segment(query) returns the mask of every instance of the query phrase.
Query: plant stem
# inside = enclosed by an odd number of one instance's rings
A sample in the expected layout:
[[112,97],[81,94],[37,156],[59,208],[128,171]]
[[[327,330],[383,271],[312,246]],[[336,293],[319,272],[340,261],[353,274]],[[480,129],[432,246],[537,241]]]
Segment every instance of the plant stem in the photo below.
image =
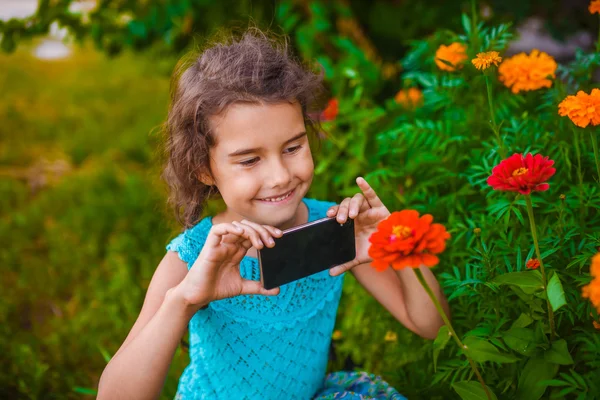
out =
[[592,142],[593,152],[594,150],[595,161],[598,177],[598,181],[600,184],[600,160],[597,141],[593,131],[590,130],[590,137]]
[[577,160],[577,172],[579,184],[580,212],[579,211],[580,223],[580,228],[584,231],[584,200],[583,181],[583,177],[581,163],[581,153],[579,145],[579,131],[572,124],[572,128],[574,135],[574,141]]
[[[599,24],[598,37],[596,45],[596,52],[600,52],[600,22]],[[599,22],[600,20],[600,13],[599,15]]]
[[548,311],[550,328],[551,332],[551,340],[555,339],[555,331],[554,316],[553,312],[547,293],[547,278],[543,262],[539,248],[536,226],[534,218],[533,209],[532,203],[530,195],[525,195],[527,206],[527,208],[534,245],[537,258],[540,264],[540,269],[542,277],[542,283],[544,287],[544,291],[546,292],[546,300]]
[[414,273],[433,303],[448,329],[453,338],[459,347],[464,353],[467,358],[472,369],[483,388],[487,396],[488,400],[492,399],[490,392],[483,379],[475,363],[465,350],[469,349],[464,345],[456,333],[451,323],[439,301],[430,287],[419,268],[413,268]]
[[484,71],[484,76],[486,85],[488,101],[489,106],[492,125],[492,129],[497,139],[500,150],[500,154],[502,159],[506,158],[506,152],[504,148],[504,145],[501,139],[497,124],[496,123],[493,103],[492,90],[491,84],[488,73]]
[[479,38],[477,28],[478,24],[477,17],[477,13],[476,0],[471,0],[471,23],[472,21],[471,30],[471,44],[472,48],[471,50],[475,55],[479,50]]

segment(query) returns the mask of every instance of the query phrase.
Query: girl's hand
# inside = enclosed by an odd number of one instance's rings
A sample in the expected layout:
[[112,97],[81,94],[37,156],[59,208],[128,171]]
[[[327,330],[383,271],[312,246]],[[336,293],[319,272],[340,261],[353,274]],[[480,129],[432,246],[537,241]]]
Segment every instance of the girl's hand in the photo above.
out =
[[367,263],[372,261],[368,254],[369,244],[368,240],[372,233],[375,232],[379,223],[390,215],[389,211],[379,198],[375,192],[363,178],[359,177],[356,181],[362,192],[357,194],[351,198],[346,198],[338,205],[332,207],[327,211],[327,216],[331,217],[335,216],[338,222],[343,223],[349,218],[354,219],[355,227],[356,249],[356,258],[353,260],[344,264],[336,266],[330,269],[330,276],[336,276],[341,274],[360,264]]
[[249,248],[253,246],[257,249],[262,249],[266,244],[268,248],[274,246],[273,237],[280,237],[283,233],[278,229],[270,226],[257,224],[245,220],[241,222],[225,223],[215,225],[211,228],[201,253],[184,279],[180,284],[184,297],[191,306],[199,309],[213,301],[245,294],[279,295],[280,288],[267,290],[262,287],[260,282],[243,279],[240,274],[239,264]]

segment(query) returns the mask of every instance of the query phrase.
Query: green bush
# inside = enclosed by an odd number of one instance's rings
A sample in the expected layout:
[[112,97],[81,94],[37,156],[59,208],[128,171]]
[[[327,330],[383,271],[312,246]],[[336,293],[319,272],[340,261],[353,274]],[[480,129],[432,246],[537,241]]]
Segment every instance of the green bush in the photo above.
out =
[[[595,128],[578,129],[566,118],[557,116],[557,104],[570,94],[592,88],[591,74],[600,64],[599,54],[580,52],[572,63],[560,66],[551,88],[514,95],[497,80],[495,68],[490,73],[497,131],[507,154],[526,152],[545,154],[556,162],[557,174],[550,179],[551,190],[533,194],[534,211],[544,264],[558,299],[564,294],[564,303],[555,309],[556,338],[550,336],[545,291],[530,287],[539,280],[539,272],[526,270],[525,263],[535,255],[524,197],[494,191],[484,182],[503,157],[492,127],[484,74],[467,62],[459,72],[441,72],[432,60],[439,45],[461,40],[468,45],[469,60],[480,50],[504,50],[511,39],[511,27],[473,22],[473,14],[449,22],[422,40],[397,39],[408,51],[400,60],[384,62],[344,2],[303,2],[281,1],[276,11],[277,23],[289,31],[304,58],[315,58],[324,66],[328,85],[340,104],[339,116],[325,126],[329,134],[318,155],[311,197],[336,200],[356,193],[355,176],[364,174],[391,210],[412,209],[431,214],[453,234],[439,265],[434,269],[450,301],[454,328],[468,346],[489,388],[501,399],[569,398],[588,399],[598,398],[600,336],[592,324],[599,316],[587,300],[581,298],[581,287],[589,282],[588,261],[600,245],[598,185],[591,140],[597,140]],[[0,363],[6,367],[0,374],[0,398],[78,398],[92,395],[108,358],[117,350],[137,316],[150,279],[168,240],[179,229],[165,206],[166,190],[160,180],[157,127],[165,116],[168,97],[168,74],[176,59],[163,53],[129,54],[109,61],[85,47],[68,60],[52,63],[31,59],[26,45],[10,56],[0,55],[0,78],[4,95],[0,99],[0,206],[2,222],[0,226],[3,299],[0,303]],[[423,340],[406,330],[351,278],[347,278],[339,314],[330,370],[341,369],[349,359],[361,369],[380,374],[409,398],[466,398],[464,390],[481,390],[463,353],[449,340],[444,327],[435,343]],[[176,354],[162,398],[173,398],[179,376],[188,361],[184,348]],[[396,91],[416,87],[423,93],[423,103],[410,108],[393,101]],[[581,150],[581,169],[578,165],[576,143]]]

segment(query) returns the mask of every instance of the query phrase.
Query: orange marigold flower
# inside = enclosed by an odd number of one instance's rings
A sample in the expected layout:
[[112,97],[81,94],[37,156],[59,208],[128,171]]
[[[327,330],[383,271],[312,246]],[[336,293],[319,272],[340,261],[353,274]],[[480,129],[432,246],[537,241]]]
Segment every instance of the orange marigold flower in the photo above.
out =
[[335,330],[332,335],[332,339],[334,340],[338,340],[342,338],[342,332],[339,330]]
[[328,103],[326,108],[321,114],[321,120],[325,121],[329,121],[333,120],[337,117],[339,110],[339,103],[337,99],[333,98],[328,101]]
[[555,74],[557,67],[557,63],[551,56],[544,52],[534,49],[529,55],[521,53],[507,59],[499,65],[499,80],[514,93],[518,93],[521,91],[530,91],[539,89],[545,87],[549,88],[552,84],[551,78],[555,78]]
[[399,212],[395,212],[378,224],[377,231],[373,233],[369,239],[370,243],[369,254],[373,260],[371,264],[377,271],[383,271],[391,265],[396,271],[407,267],[417,268],[422,265],[433,267],[439,263],[439,258],[435,255],[445,251],[446,240],[451,237],[442,224],[432,223],[433,217],[427,213],[420,217],[418,212],[414,210],[404,210]]
[[600,314],[600,253],[598,253],[592,258],[592,262],[590,268],[590,274],[594,279],[587,285],[582,288],[582,295],[584,298],[588,298],[598,311]]
[[468,58],[466,53],[467,49],[466,45],[458,42],[455,42],[448,46],[442,44],[437,50],[435,56],[435,62],[438,67],[442,70],[449,71],[454,71],[462,67],[462,63]]
[[538,259],[532,258],[527,261],[526,266],[527,269],[538,269],[540,265],[540,263]]
[[548,190],[549,184],[545,182],[556,173],[556,169],[552,167],[554,161],[539,154],[533,155],[530,153],[524,156],[522,154],[516,153],[503,161],[492,169],[492,175],[488,177],[487,182],[494,190],[507,191],[515,191],[525,195],[529,194],[533,191],[544,191]]
[[559,105],[559,110],[558,112],[560,116],[568,116],[575,125],[583,128],[587,127],[590,123],[595,126],[600,124],[600,89],[592,89],[591,94],[587,94],[581,90],[575,95],[567,96]]
[[423,100],[423,94],[418,88],[412,87],[407,89],[401,89],[395,96],[395,102],[407,108],[415,108],[422,104]]
[[600,15],[600,0],[592,0],[588,8],[590,13],[594,14],[595,13],[599,13]]
[[476,58],[472,59],[473,65],[479,70],[485,70],[492,65],[498,66],[502,59],[497,51],[492,51],[488,52],[482,52],[477,54]]
[[598,312],[600,313],[600,278],[594,278],[590,283],[582,288],[582,296],[589,299],[591,303],[595,306]]

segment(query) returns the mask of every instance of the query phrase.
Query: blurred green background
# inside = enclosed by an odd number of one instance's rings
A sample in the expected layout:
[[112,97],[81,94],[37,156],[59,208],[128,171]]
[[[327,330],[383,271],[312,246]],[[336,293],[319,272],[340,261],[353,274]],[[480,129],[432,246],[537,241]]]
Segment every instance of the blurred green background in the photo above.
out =
[[[355,57],[377,71],[377,83],[370,86],[373,99],[390,98],[400,87],[398,60],[404,56],[412,40],[432,35],[441,29],[459,29],[461,12],[470,11],[471,2],[421,1],[172,1],[144,1],[100,1],[87,17],[67,11],[70,2],[42,1],[36,18],[4,21],[0,67],[0,252],[0,288],[0,398],[60,399],[93,397],[102,370],[135,321],[153,271],[165,252],[164,246],[180,229],[166,203],[166,186],[159,178],[162,163],[160,126],[167,112],[170,74],[180,55],[221,27],[247,26],[249,20],[261,27],[288,32],[299,54],[306,59],[328,54],[327,35],[329,31],[352,42],[363,53]],[[422,350],[425,342],[404,330],[373,301],[364,308],[379,313],[377,326],[363,326],[361,334],[372,340],[356,348],[349,359],[332,353],[332,369],[358,363],[383,376],[405,393],[415,396],[431,382],[425,373],[408,387],[401,366],[410,370],[412,362],[429,356]],[[595,32],[595,19],[583,11],[588,2],[493,1],[477,3],[483,15],[520,25],[533,15],[539,17],[551,38],[560,43],[576,32]],[[53,20],[72,28],[78,41],[69,45],[72,53],[65,58],[46,60],[34,56]],[[173,398],[178,377],[188,361],[184,345],[176,354],[162,398]],[[347,193],[330,193],[329,183],[316,179],[311,195],[337,201]],[[340,308],[366,294],[351,282]],[[391,326],[398,335],[397,342],[382,339]],[[328,84],[333,93],[337,89],[328,75]],[[90,17],[93,24],[80,23]]]

